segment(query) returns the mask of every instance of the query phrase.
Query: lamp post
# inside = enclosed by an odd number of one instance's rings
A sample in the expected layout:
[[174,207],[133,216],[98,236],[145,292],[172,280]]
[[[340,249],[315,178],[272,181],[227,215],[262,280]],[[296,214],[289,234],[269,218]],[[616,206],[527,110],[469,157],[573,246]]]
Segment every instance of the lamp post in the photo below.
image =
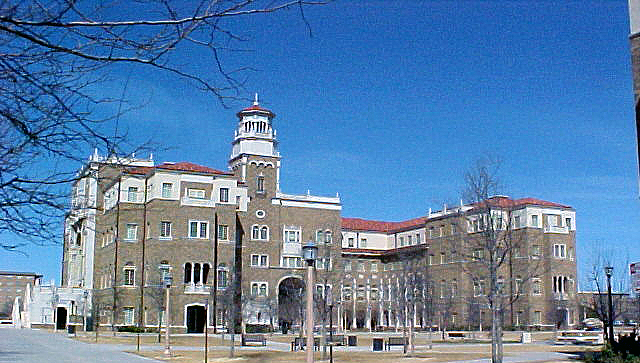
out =
[[205,342],[204,351],[204,363],[208,363],[208,332],[209,304],[209,300],[205,299],[206,312],[205,327],[204,331],[205,335],[205,337],[204,344]]
[[165,356],[171,356],[170,343],[170,289],[172,282],[172,277],[170,269],[166,269],[163,278],[163,282],[166,292],[166,306],[164,315],[166,320],[165,333],[165,339],[166,343],[164,352]]
[[87,329],[87,307],[88,293],[89,295],[88,290],[84,290],[83,295],[83,301],[84,299],[83,307],[83,322],[84,330],[86,333]]
[[313,363],[314,359],[313,355],[314,343],[313,331],[314,327],[313,304],[314,275],[313,270],[314,263],[317,257],[317,252],[318,248],[313,241],[309,241],[302,247],[304,260],[307,262],[307,293],[306,310],[307,341],[306,346],[307,350],[306,355],[306,363]]
[[607,279],[608,301],[608,311],[609,339],[609,343],[613,349],[614,342],[613,318],[614,320],[613,311],[612,297],[611,286],[611,279],[613,268],[614,267],[608,266],[604,268]]
[[332,317],[333,305],[332,291],[330,288],[327,293],[327,301],[329,308],[329,314],[330,312],[329,318],[330,322],[329,331],[330,341],[329,339],[330,359],[330,363],[333,363],[333,342],[334,344],[333,337],[333,321]]

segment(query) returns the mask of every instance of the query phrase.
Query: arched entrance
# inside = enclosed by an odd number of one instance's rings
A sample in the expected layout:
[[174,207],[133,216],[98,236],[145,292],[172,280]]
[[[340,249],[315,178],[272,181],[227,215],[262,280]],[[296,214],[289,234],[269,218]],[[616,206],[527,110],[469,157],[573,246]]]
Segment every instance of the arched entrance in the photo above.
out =
[[62,330],[66,329],[67,321],[67,309],[64,307],[57,307],[56,312],[56,329],[58,330]]
[[303,316],[305,284],[300,278],[294,277],[288,277],[279,282],[278,293],[278,321],[283,333],[285,333],[296,323],[301,325],[304,319]]
[[206,311],[204,306],[199,305],[186,306],[186,317],[187,333],[203,333],[206,322]]

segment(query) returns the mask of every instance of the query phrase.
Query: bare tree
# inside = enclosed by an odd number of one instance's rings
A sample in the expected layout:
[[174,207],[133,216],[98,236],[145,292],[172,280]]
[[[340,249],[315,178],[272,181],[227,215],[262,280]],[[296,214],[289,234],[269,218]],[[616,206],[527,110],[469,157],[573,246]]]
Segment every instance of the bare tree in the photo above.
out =
[[[299,9],[303,22],[305,6],[321,2],[298,0],[257,1],[253,0],[143,1],[121,3],[114,1],[86,2],[71,0],[55,0],[44,2],[33,0],[3,0],[0,6],[0,235],[10,233],[35,243],[51,243],[59,238],[56,226],[66,205],[68,184],[80,177],[75,172],[76,164],[94,148],[106,150],[108,154],[127,154],[139,148],[127,143],[127,131],[118,128],[117,121],[121,114],[136,106],[126,100],[125,91],[109,94],[119,71],[144,70],[163,73],[186,82],[214,96],[225,106],[228,100],[241,97],[247,73],[253,69],[246,65],[231,67],[226,65],[237,63],[233,58],[246,59],[241,53],[244,37],[232,30],[234,19],[277,12],[292,8]],[[199,59],[208,59],[212,66],[198,68],[185,59],[196,53]],[[0,246],[6,249],[18,249],[24,242],[0,241]]]
[[514,266],[513,259],[527,249],[526,232],[519,230],[519,219],[513,214],[514,206],[509,198],[495,197],[502,188],[498,179],[499,162],[490,160],[479,160],[464,176],[465,184],[464,197],[472,207],[460,211],[460,231],[467,231],[459,246],[454,246],[451,252],[468,263],[463,264],[464,272],[471,277],[475,290],[481,290],[491,314],[492,363],[501,363],[503,358],[503,347],[502,334],[504,313],[520,296],[520,287],[543,272],[542,263],[537,260],[528,260],[527,263]]

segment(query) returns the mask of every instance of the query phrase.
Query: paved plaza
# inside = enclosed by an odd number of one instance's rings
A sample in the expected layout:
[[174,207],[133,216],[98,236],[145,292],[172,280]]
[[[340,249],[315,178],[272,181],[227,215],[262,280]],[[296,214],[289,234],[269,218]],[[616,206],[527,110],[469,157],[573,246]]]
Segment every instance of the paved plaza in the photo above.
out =
[[[92,335],[87,335],[74,340],[65,333],[42,330],[17,329],[0,327],[0,362],[22,363],[93,362],[100,363],[123,362],[153,362],[155,358],[162,359],[163,345],[154,342],[156,336],[144,335],[140,349],[145,358],[128,352],[136,351],[136,338],[135,334],[113,336],[105,331],[99,338],[102,343],[97,344],[91,343]],[[487,356],[489,344],[467,343],[435,343],[430,351],[426,345],[417,344],[416,351],[420,353],[418,357],[406,359],[407,362],[459,362],[480,363],[491,362]],[[505,344],[505,363],[549,362],[566,361],[572,357],[572,347],[562,348],[554,346],[547,342],[539,342],[531,344]],[[370,336],[363,334],[358,337],[360,345],[352,347],[335,347],[334,352],[343,359],[335,361],[361,361],[357,359],[350,359],[348,355],[364,357],[368,356],[370,361],[388,362],[405,360],[401,355],[402,347],[396,347],[389,353],[371,353]],[[285,342],[291,337],[274,335],[267,341],[267,346],[237,347],[238,354],[247,353],[271,352],[279,358],[275,362],[288,361],[295,362],[302,358],[302,353],[284,353],[290,351],[290,343]],[[181,335],[175,337],[173,349],[177,356],[171,361],[182,362],[199,362],[203,352],[202,335]],[[219,356],[227,354],[220,351],[228,350],[229,337],[227,334],[224,341],[218,336],[210,337],[209,351],[213,356],[210,362],[226,361]],[[247,362],[252,359],[239,359]],[[236,345],[240,337],[236,336]]]

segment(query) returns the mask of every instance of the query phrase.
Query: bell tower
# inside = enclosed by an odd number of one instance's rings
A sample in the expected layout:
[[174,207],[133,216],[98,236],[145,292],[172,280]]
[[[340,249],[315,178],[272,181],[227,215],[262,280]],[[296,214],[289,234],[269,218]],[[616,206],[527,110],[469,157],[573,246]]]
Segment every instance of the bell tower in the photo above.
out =
[[272,124],[275,114],[271,111],[260,106],[257,93],[252,105],[237,113],[238,121],[234,134],[234,138],[232,142],[232,150],[229,162],[229,168],[244,182],[248,184],[250,193],[254,192],[274,195],[275,191],[279,191],[279,177],[280,155],[276,148],[278,144],[275,131]]

